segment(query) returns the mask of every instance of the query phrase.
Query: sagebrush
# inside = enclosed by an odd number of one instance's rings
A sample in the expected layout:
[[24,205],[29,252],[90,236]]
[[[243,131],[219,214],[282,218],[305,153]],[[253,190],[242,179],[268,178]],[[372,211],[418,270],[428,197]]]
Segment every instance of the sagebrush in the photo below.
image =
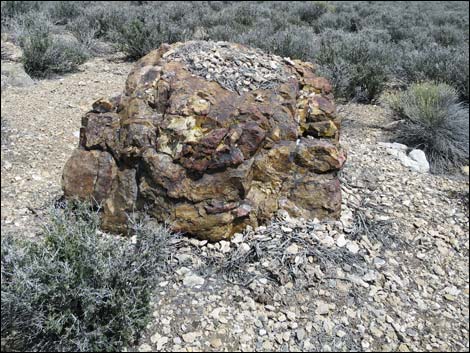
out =
[[157,226],[151,228],[140,222],[134,224],[137,240],[134,245],[128,238],[106,236],[98,231],[99,219],[97,212],[82,204],[68,205],[64,210],[53,209],[39,239],[30,240],[22,239],[20,234],[1,237],[1,301],[2,319],[1,324],[2,350],[39,351],[118,351],[135,342],[140,332],[149,322],[151,294],[159,274],[165,270],[170,254],[166,245],[171,234],[164,228]]
[[113,2],[106,1],[46,2],[2,1],[2,32],[22,32],[21,23],[18,19],[32,13],[39,22],[43,16],[48,17],[57,30],[70,30],[84,46],[90,49],[96,40],[111,42],[116,48],[125,52],[131,60],[137,59],[162,43],[196,39],[233,41],[260,48],[268,52],[318,63],[320,72],[328,77],[334,85],[336,97],[363,102],[375,101],[386,87],[398,81],[408,84],[428,80],[444,82],[457,89],[461,100],[468,103],[469,81],[469,42],[469,2],[448,1],[444,2],[346,2],[338,1],[272,2],[260,1],[228,2],[216,1],[202,2],[136,1]]
[[88,56],[86,51],[79,43],[58,37],[54,37],[47,28],[38,28],[21,38],[23,50],[23,63],[26,72],[34,77],[46,77],[52,74],[57,74],[71,72],[77,70],[78,66],[86,61]]

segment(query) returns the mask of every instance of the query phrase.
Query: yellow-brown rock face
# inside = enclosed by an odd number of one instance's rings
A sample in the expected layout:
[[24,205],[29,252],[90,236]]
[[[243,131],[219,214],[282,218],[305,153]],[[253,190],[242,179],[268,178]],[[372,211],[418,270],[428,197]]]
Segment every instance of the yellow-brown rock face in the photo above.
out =
[[211,240],[226,239],[247,225],[255,226],[267,220],[281,207],[294,216],[309,218],[337,218],[340,212],[341,196],[337,173],[346,160],[339,144],[339,126],[329,84],[324,78],[315,76],[312,64],[265,54],[257,50],[231,43],[189,42],[161,46],[138,61],[127,80],[122,96],[97,101],[83,118],[79,146],[65,166],[63,176],[63,188],[66,197],[95,200],[103,204],[103,228],[120,232],[125,229],[126,213],[144,209],[159,221],[169,221],[174,230],[188,233]]

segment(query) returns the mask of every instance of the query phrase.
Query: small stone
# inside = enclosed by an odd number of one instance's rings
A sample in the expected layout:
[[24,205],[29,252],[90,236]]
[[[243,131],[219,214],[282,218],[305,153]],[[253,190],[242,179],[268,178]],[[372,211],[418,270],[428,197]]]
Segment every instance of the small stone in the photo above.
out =
[[297,254],[299,250],[298,246],[294,243],[292,244],[286,249],[286,253],[288,254],[295,255]]
[[150,339],[152,343],[156,343],[161,337],[162,336],[158,333],[154,333],[156,334],[152,335]]
[[315,313],[319,315],[327,315],[329,312],[330,308],[328,304],[322,302],[317,304],[317,309],[316,307]]
[[222,340],[219,338],[212,338],[210,341],[210,345],[214,348],[218,349],[219,348],[222,346]]
[[462,173],[467,176],[469,176],[469,166],[467,165],[463,166],[461,168]]
[[226,253],[230,252],[230,242],[222,240],[222,241],[219,242],[220,246],[220,248],[221,252],[225,254]]
[[243,234],[239,233],[235,233],[232,238],[231,241],[233,243],[238,244],[243,242]]
[[435,263],[432,267],[434,273],[439,276],[446,276],[446,272],[442,269],[443,268],[437,265]]
[[188,287],[194,287],[203,285],[205,281],[204,278],[201,277],[190,272],[188,273],[187,273],[183,280],[183,284]]
[[2,166],[6,169],[4,170],[10,170],[12,168],[12,164],[8,161],[5,161],[4,165]]
[[370,345],[370,343],[368,341],[364,340],[362,340],[361,343],[363,349],[365,350],[369,349]]
[[273,349],[273,345],[270,340],[265,340],[267,341],[264,341],[262,346],[263,350],[268,351],[272,351]]
[[421,228],[426,226],[427,225],[427,221],[426,221],[422,219],[416,219],[413,224],[416,228]]
[[408,346],[406,344],[402,343],[398,348],[398,351],[401,352],[410,352],[410,350]]
[[343,234],[341,234],[336,240],[336,244],[338,247],[342,247],[346,245],[347,244],[347,240],[345,238]]
[[166,337],[161,337],[157,342],[157,350],[159,351],[165,346],[168,341],[168,338]]
[[139,346],[139,352],[151,352],[153,351],[151,346],[149,344],[145,343]]
[[383,331],[378,328],[379,327],[374,326],[370,328],[370,331],[374,337],[379,338],[383,336]]
[[354,254],[358,253],[359,249],[359,247],[355,242],[351,241],[350,240],[346,246],[349,251]]
[[346,332],[342,330],[338,330],[336,333],[336,337],[337,336],[340,338],[344,337],[346,334]]
[[192,332],[184,334],[182,336],[183,341],[187,343],[193,343],[197,337],[196,333]]
[[281,226],[281,230],[286,233],[291,233],[293,230],[290,228],[285,226]]
[[366,282],[375,282],[377,277],[376,273],[374,271],[370,271],[361,278]]
[[446,300],[454,302],[452,301],[455,301],[456,297],[454,295],[450,294],[445,294],[444,297]]
[[374,264],[377,269],[379,269],[383,267],[384,265],[385,267],[386,261],[384,259],[377,257],[375,258],[374,259]]
[[418,336],[418,332],[415,330],[411,328],[407,328],[406,331],[407,335],[411,337],[416,337]]
[[296,314],[294,312],[288,311],[286,313],[287,318],[291,321],[295,321],[296,317]]
[[296,331],[296,336],[299,341],[303,341],[304,337],[305,339],[305,334],[306,334],[304,329],[302,328],[297,330]]

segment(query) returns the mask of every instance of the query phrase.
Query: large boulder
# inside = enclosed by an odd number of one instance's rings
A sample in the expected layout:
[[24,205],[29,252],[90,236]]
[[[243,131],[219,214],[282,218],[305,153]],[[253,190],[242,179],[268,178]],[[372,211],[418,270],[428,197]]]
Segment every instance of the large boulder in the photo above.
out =
[[122,95],[109,99],[101,99],[95,102],[91,111],[83,117],[79,147],[66,164],[63,175],[63,188],[66,196],[95,200],[103,204],[103,228],[113,231],[124,231],[128,213],[138,210],[147,212],[158,220],[169,222],[173,229],[211,240],[226,239],[247,225],[255,226],[269,219],[281,208],[298,217],[338,218],[341,206],[341,193],[337,173],[345,162],[345,156],[339,144],[339,120],[336,115],[330,85],[324,78],[315,76],[313,64],[271,55],[241,45],[223,42],[194,41],[161,46],[138,61],[129,75]]
[[25,71],[23,65],[19,63],[7,62],[2,62],[1,67],[1,91],[9,87],[28,87],[34,85],[34,81],[31,78]]

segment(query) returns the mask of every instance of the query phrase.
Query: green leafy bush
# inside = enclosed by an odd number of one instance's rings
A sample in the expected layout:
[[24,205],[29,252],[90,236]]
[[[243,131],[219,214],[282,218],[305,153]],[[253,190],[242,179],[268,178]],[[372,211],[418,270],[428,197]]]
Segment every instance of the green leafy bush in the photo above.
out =
[[1,326],[2,350],[41,351],[118,351],[131,344],[139,337],[139,333],[149,322],[151,292],[157,275],[165,269],[169,256],[167,244],[171,233],[159,226],[151,228],[143,223],[135,223],[137,238],[135,245],[129,239],[108,236],[98,232],[99,216],[85,205],[69,206],[62,210],[53,210],[40,239],[26,240],[19,235],[1,237],[1,303],[2,317]]
[[21,40],[23,49],[23,62],[26,72],[32,76],[37,77],[46,77],[53,73],[63,73],[72,72],[76,70],[80,64],[84,63],[88,57],[86,50],[80,45],[72,41],[63,40],[59,38],[53,38],[48,30],[38,29],[28,34]]
[[384,96],[384,101],[393,111],[398,119],[403,119],[404,123],[400,125],[394,137],[395,141],[424,150],[431,164],[432,171],[442,172],[449,168],[468,163],[469,151],[469,111],[458,100],[458,94],[455,89],[443,83],[436,84],[428,82],[411,85],[406,91],[391,94]]

